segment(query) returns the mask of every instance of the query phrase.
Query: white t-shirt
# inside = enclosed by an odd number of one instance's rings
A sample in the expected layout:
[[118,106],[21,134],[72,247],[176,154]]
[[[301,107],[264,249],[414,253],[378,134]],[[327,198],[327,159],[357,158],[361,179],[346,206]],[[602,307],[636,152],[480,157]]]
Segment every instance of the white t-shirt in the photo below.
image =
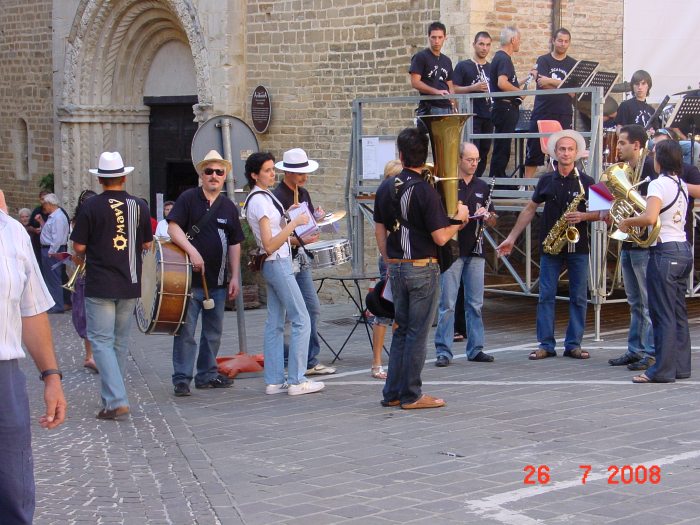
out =
[[53,306],[54,302],[45,285],[35,257],[29,236],[24,227],[17,221],[11,218],[0,209],[0,319],[0,360],[10,360],[25,357],[21,344],[22,317],[30,317],[46,311]]
[[[261,195],[253,195],[248,201],[246,209],[246,216],[249,225],[256,239],[257,245],[262,248],[262,243],[260,231],[260,220],[264,217],[268,217],[272,236],[277,236],[286,225],[286,220],[283,218],[278,209],[273,203],[272,198],[276,201],[281,209],[284,209],[282,205],[274,195],[268,190],[264,190],[269,196]],[[266,260],[271,260],[278,256],[282,258],[291,256],[289,243],[285,242],[279,249],[269,256]],[[253,191],[260,192],[261,190],[257,188]]]
[[168,222],[166,219],[162,219],[158,222],[157,227],[154,236],[159,237],[167,238],[168,239],[170,238],[168,232]]
[[657,197],[662,201],[661,210],[673,202],[674,204],[660,215],[661,223],[661,227],[657,242],[683,242],[687,240],[684,229],[686,213],[688,203],[687,199],[688,191],[686,184],[681,179],[682,192],[678,194],[678,178],[674,176],[669,176],[662,174],[656,179],[650,182],[648,188],[647,197]]

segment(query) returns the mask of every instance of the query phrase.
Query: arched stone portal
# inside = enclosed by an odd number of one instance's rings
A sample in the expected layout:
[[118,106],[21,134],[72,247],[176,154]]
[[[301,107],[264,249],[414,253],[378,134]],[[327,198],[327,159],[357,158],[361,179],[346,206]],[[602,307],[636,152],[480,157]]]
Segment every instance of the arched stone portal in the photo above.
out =
[[60,125],[60,145],[57,162],[57,190],[61,192],[64,203],[72,206],[81,189],[98,185],[86,170],[93,165],[102,150],[119,150],[127,163],[136,167],[135,176],[127,179],[127,190],[141,196],[149,195],[149,162],[148,139],[149,108],[143,104],[144,86],[152,61],[161,47],[172,41],[183,42],[191,50],[195,69],[198,104],[192,109],[198,120],[205,120],[207,111],[211,108],[210,73],[206,55],[205,40],[191,0],[83,0],[79,5],[66,46],[63,92],[57,112]]

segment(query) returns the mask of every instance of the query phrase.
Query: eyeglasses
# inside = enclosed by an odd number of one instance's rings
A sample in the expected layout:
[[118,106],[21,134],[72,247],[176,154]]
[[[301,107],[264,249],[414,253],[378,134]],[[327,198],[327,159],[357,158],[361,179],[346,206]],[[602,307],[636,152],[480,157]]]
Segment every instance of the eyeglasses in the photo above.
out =
[[222,169],[205,168],[203,171],[205,175],[211,175],[215,174],[218,176],[223,176],[225,175],[225,171],[226,170]]

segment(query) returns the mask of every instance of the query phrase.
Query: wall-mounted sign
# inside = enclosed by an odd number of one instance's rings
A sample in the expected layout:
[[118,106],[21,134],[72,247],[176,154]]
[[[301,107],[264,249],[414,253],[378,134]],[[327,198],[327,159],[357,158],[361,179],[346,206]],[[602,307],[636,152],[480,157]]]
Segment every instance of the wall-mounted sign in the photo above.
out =
[[254,128],[257,133],[262,133],[266,132],[269,126],[271,118],[271,104],[270,95],[268,91],[264,86],[260,85],[255,88],[252,95],[251,106],[251,116]]

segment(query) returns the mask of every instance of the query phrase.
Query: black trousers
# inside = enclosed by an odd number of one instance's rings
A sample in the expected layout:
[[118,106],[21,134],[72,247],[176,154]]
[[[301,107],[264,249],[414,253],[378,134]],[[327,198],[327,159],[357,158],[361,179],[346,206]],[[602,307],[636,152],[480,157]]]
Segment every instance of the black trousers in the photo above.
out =
[[[475,174],[476,177],[481,177],[485,171],[489,152],[491,147],[492,141],[491,139],[479,139],[472,142],[478,147],[480,159]],[[487,118],[476,116],[472,120],[473,133],[478,134],[485,134],[492,133],[494,128],[491,118]]]
[[[491,115],[494,128],[496,133],[514,133],[519,117],[519,108],[516,106],[507,102],[499,102],[495,101],[493,106]],[[506,177],[506,169],[510,158],[511,142],[511,138],[506,138],[502,139],[495,139],[494,142],[490,170],[490,177]]]

